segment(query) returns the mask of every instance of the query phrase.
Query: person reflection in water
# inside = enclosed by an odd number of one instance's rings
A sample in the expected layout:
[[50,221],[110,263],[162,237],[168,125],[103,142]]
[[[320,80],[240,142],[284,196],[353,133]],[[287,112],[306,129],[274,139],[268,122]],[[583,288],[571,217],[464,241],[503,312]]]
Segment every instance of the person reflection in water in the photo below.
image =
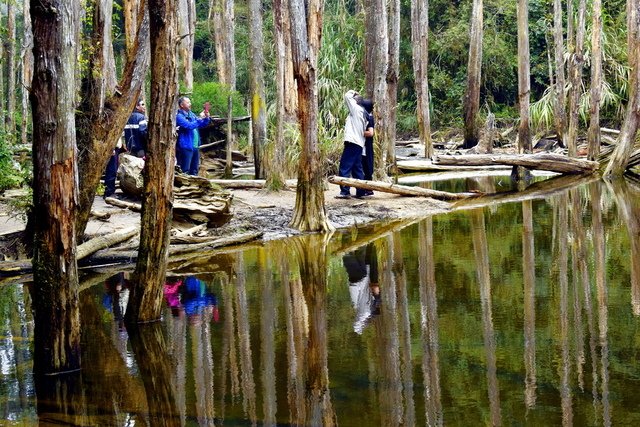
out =
[[352,304],[356,312],[356,317],[354,323],[354,331],[358,334],[362,334],[365,326],[369,323],[372,318],[380,313],[380,307],[381,301],[379,284],[378,283],[378,270],[376,250],[373,244],[369,244],[343,256],[343,262],[349,278],[349,290]]
[[106,291],[103,297],[103,306],[114,315],[114,319],[117,323],[120,331],[125,330],[124,321],[124,317],[129,297],[129,282],[123,271],[112,276],[105,281],[105,285]]
[[219,322],[219,315],[216,295],[207,291],[205,283],[194,276],[188,276],[183,280],[176,278],[168,279],[164,286],[164,293],[165,299],[172,312],[174,317],[178,317],[184,313],[190,320],[197,321],[203,317],[211,315],[211,319],[215,322]]

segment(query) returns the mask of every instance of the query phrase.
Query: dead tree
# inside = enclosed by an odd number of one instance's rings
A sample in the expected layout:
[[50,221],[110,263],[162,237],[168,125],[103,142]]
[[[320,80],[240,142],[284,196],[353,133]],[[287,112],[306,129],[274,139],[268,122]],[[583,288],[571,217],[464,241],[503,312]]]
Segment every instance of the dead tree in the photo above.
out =
[[566,117],[566,111],[565,104],[566,100],[565,91],[564,49],[562,7],[561,0],[554,0],[554,47],[555,69],[555,82],[554,89],[555,93],[554,108],[554,124],[558,140],[562,147],[566,147],[565,139]]
[[479,132],[478,116],[480,101],[481,67],[482,61],[483,21],[483,0],[473,0],[471,19],[469,50],[467,74],[467,85],[464,97],[463,105],[464,113],[464,148],[470,148],[478,144]]
[[517,6],[518,44],[518,100],[520,115],[520,121],[518,135],[518,153],[529,153],[532,151],[530,131],[530,117],[529,112],[530,90],[530,62],[529,39],[528,33],[529,29],[528,15],[529,4],[529,0],[519,0]]
[[585,0],[580,0],[578,8],[578,18],[576,23],[575,36],[575,46],[571,56],[570,67],[570,80],[571,86],[569,104],[569,125],[566,139],[569,156],[574,157],[577,155],[577,136],[579,124],[579,117],[580,99],[582,83],[582,72],[584,60],[585,19],[585,13],[586,5]]
[[591,51],[591,78],[590,101],[590,120],[588,134],[588,160],[596,160],[600,153],[601,136],[600,131],[600,108],[602,85],[602,0],[593,0],[592,9]]
[[411,30],[413,49],[413,66],[416,96],[417,100],[417,117],[420,142],[425,145],[425,158],[431,158],[433,154],[433,148],[431,140],[431,130],[429,104],[428,67],[428,32],[429,28],[428,21],[428,0],[413,0],[411,3]]
[[255,175],[255,179],[261,179],[265,177],[264,162],[264,146],[266,139],[266,108],[264,74],[264,66],[262,5],[260,0],[249,0],[249,28],[250,50],[250,72],[249,87],[251,99],[251,110],[252,140],[254,157]]

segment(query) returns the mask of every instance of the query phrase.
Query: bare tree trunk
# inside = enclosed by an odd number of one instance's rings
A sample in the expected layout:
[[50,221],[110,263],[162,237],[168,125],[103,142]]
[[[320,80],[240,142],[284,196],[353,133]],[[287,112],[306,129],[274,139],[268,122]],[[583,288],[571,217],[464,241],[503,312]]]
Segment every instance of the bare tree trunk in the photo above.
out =
[[9,141],[16,141],[15,134],[16,126],[15,121],[16,99],[16,22],[16,7],[13,0],[7,0],[7,40],[6,45],[7,83],[6,104],[5,127]]
[[575,46],[575,50],[571,56],[570,69],[570,77],[571,85],[569,105],[569,124],[567,138],[568,155],[575,158],[577,154],[577,136],[579,124],[579,118],[580,100],[582,85],[582,71],[584,60],[585,19],[586,4],[585,0],[580,0],[578,8],[578,18],[576,23]]
[[104,92],[100,102],[105,103],[102,99],[108,94],[113,93],[117,85],[116,68],[113,48],[112,33],[113,0],[100,0],[101,4],[100,11],[102,15],[101,20],[103,27],[103,37],[101,45],[102,49],[102,57],[104,61],[101,75],[104,83],[103,90]]
[[429,29],[428,20],[429,11],[428,4],[428,0],[413,0],[411,3],[411,29],[413,49],[413,63],[415,87],[417,102],[417,113],[419,136],[420,142],[425,145],[425,158],[431,158],[434,154],[431,138],[430,112],[429,107],[428,62],[428,33]]
[[322,168],[318,143],[317,124],[318,108],[316,67],[321,38],[323,4],[323,0],[311,0],[307,6],[300,0],[289,0],[290,12],[292,52],[295,78],[297,82],[299,107],[298,112],[298,119],[302,136],[302,150],[300,157],[295,207],[291,226],[302,231],[329,231],[333,228],[328,222],[324,205],[323,179],[321,171]]
[[523,223],[522,242],[523,259],[524,311],[524,348],[525,382],[525,404],[527,408],[534,408],[536,401],[536,370],[535,311],[535,260],[534,239],[533,216],[532,201],[523,201],[522,206]]
[[176,0],[149,0],[150,19],[151,49],[151,106],[149,118],[149,139],[144,174],[144,188],[141,219],[141,232],[137,263],[126,317],[127,323],[155,321],[160,318],[162,306],[163,286],[165,278],[172,212],[174,167],[175,161],[175,110],[177,89],[176,44],[177,39],[175,26]]
[[384,136],[387,153],[386,163],[384,165],[385,169],[390,169],[397,182],[397,170],[395,156],[395,151],[397,112],[397,98],[400,50],[400,0],[389,0],[389,46],[388,63],[386,82],[387,80],[388,119],[388,123],[386,127]]
[[141,12],[139,0],[123,0],[123,6],[122,4],[124,22],[125,36],[125,51],[127,56],[132,55],[134,47],[137,30],[138,17]]
[[518,33],[518,99],[520,115],[520,120],[518,136],[518,149],[519,153],[531,153],[532,149],[530,131],[530,116],[529,112],[530,90],[530,61],[529,38],[529,21],[528,17],[529,9],[529,0],[518,0],[517,9]]
[[22,114],[21,137],[21,143],[25,145],[28,143],[27,130],[28,130],[30,110],[29,105],[29,94],[33,77],[34,60],[32,51],[33,45],[33,37],[30,12],[29,7],[29,2],[23,1],[23,37],[21,58],[22,62]]
[[180,65],[179,80],[182,86],[181,89],[184,93],[193,93],[193,52],[195,36],[195,25],[196,19],[195,0],[177,0],[178,12],[177,16],[178,24],[179,49]]
[[213,24],[213,31],[216,54],[216,65],[218,73],[218,80],[223,84],[227,85],[231,90],[235,90],[236,86],[236,71],[234,41],[234,22],[235,18],[234,11],[234,0],[212,0],[210,4],[209,18],[209,22]]
[[262,6],[261,0],[249,0],[248,4],[249,8],[250,70],[249,88],[251,99],[251,110],[252,140],[254,157],[255,179],[263,179],[265,176],[265,171],[263,167],[264,146],[266,138],[266,109],[264,75],[263,27]]
[[640,83],[640,60],[637,59],[640,54],[640,10],[640,0],[627,0],[628,49],[628,56],[631,68],[629,86],[629,99],[623,124],[618,138],[616,147],[606,168],[604,174],[606,176],[622,176],[628,164],[633,149],[640,118],[640,91],[638,87]]
[[33,211],[38,220],[34,225],[34,284],[32,290],[35,326],[34,337],[34,372],[41,374],[60,373],[80,369],[80,323],[78,301],[78,280],[76,256],[75,219],[77,208],[78,171],[76,165],[75,123],[74,115],[76,91],[75,72],[77,61],[77,47],[67,41],[74,39],[77,29],[79,4],[71,0],[43,0],[30,4],[33,19],[35,70],[34,81],[30,97],[34,119],[33,155],[34,166]]
[[[127,57],[122,76],[117,86],[119,90],[107,94],[103,103],[100,102],[101,72],[103,64],[100,54],[96,52],[87,59],[88,63],[86,74],[83,79],[82,104],[76,113],[76,132],[78,147],[78,168],[80,177],[79,206],[76,230],[80,238],[83,234],[86,227],[98,184],[108,160],[138,99],[148,67],[149,55],[149,16],[146,12],[138,16],[138,32],[132,55]],[[101,45],[103,36],[100,32],[103,26],[93,24],[92,44]],[[142,0],[141,11],[146,9]],[[94,16],[100,16],[97,10]]]
[[[5,118],[3,117],[5,105],[4,106],[5,100],[5,93],[4,89],[5,85],[4,78],[4,68],[3,64],[0,64],[0,130],[3,131],[5,130]],[[0,42],[0,57],[4,62],[4,57],[5,53],[4,48],[4,44]]]
[[565,90],[564,48],[562,9],[561,0],[554,0],[554,51],[556,75],[554,90],[555,90],[554,113],[554,124],[558,140],[563,147],[566,147],[565,137],[566,117],[565,107],[566,103]]
[[591,77],[590,100],[590,119],[588,135],[588,160],[596,160],[600,153],[600,146],[601,142],[600,133],[600,107],[602,87],[602,0],[593,0],[592,9],[591,48]]
[[366,20],[366,37],[371,40],[366,44],[371,45],[371,49],[369,58],[370,64],[365,70],[369,73],[366,79],[372,83],[367,83],[367,87],[371,87],[372,98],[376,106],[374,113],[377,132],[374,141],[374,180],[388,181],[387,169],[389,148],[388,143],[388,126],[390,126],[390,106],[388,96],[387,79],[389,64],[389,49],[388,14],[385,0],[373,0],[370,5],[370,10],[367,16],[371,15],[372,20]]
[[481,69],[482,61],[483,21],[483,0],[473,0],[471,19],[470,38],[467,77],[467,85],[463,103],[464,115],[464,148],[471,148],[477,144],[479,137],[479,131],[478,116],[480,100]]
[[231,93],[228,95],[227,110],[227,117],[226,138],[226,142],[225,163],[224,176],[228,179],[232,179],[233,175],[232,152],[234,145],[233,118],[233,97]]

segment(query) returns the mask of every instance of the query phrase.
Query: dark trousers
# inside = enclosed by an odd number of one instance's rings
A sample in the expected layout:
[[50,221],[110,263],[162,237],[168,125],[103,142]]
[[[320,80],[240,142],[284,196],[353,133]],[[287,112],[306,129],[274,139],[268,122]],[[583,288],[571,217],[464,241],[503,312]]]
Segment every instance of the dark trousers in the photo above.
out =
[[115,187],[116,179],[119,163],[118,157],[121,151],[120,149],[116,148],[110,158],[105,170],[105,186],[104,197],[109,197],[115,193]]
[[[344,147],[340,161],[339,170],[339,176],[348,178],[352,177],[356,179],[364,179],[364,175],[362,165],[362,147],[356,144],[349,142],[345,142]],[[341,194],[345,195],[350,193],[350,187],[346,186],[340,186]],[[360,189],[356,189],[356,196],[361,196],[365,194],[365,191]]]
[[365,145],[365,149],[366,155],[362,157],[362,161],[364,176],[364,180],[372,180],[373,174],[374,157],[373,144],[373,138],[366,138]]
[[198,175],[199,163],[199,149],[192,149],[190,150],[177,148],[176,153],[176,157],[177,163],[180,168],[185,174],[194,175]]

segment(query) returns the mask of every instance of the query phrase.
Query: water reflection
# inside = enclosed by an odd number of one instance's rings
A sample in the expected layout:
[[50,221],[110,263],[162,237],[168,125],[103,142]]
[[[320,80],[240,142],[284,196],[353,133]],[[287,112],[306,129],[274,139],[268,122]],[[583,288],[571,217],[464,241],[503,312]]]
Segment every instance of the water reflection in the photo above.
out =
[[301,236],[215,257],[189,271],[172,272],[165,284],[163,322],[128,329],[122,324],[128,289],[127,274],[97,275],[80,292],[83,372],[53,380],[32,377],[30,342],[33,335],[28,293],[23,286],[0,286],[0,400],[3,418],[21,426],[54,423],[86,425],[314,425],[589,425],[638,425],[640,418],[633,398],[640,388],[636,371],[638,316],[640,210],[637,187],[591,183],[550,197],[426,218],[355,229],[335,236]]

